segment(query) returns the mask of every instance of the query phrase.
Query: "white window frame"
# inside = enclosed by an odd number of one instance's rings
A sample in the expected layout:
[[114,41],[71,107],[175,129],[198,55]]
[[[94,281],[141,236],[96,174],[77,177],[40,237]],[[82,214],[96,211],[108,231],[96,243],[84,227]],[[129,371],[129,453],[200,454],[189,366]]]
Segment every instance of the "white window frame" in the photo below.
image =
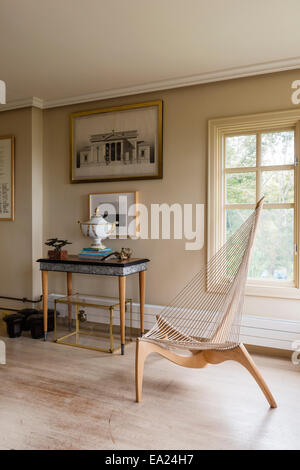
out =
[[299,272],[299,250],[300,208],[300,183],[299,179],[300,175],[298,162],[300,153],[300,109],[232,117],[209,120],[208,125],[208,202],[207,225],[207,255],[208,261],[224,243],[224,229],[225,179],[225,137],[245,133],[252,133],[264,131],[273,131],[293,128],[295,132],[295,197],[294,202],[296,207],[294,225],[296,249],[294,259],[295,282],[291,285],[274,281],[248,280],[246,288],[246,295],[300,299]]

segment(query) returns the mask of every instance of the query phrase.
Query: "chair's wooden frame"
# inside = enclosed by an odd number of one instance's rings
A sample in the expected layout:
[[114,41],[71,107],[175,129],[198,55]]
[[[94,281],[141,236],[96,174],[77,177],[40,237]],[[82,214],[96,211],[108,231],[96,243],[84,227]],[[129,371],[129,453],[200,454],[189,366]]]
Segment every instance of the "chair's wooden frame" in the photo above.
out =
[[233,349],[223,350],[207,350],[193,351],[192,355],[188,356],[182,356],[175,353],[154,343],[140,339],[137,339],[136,350],[136,401],[141,403],[142,397],[142,389],[144,362],[148,355],[152,353],[156,353],[166,358],[172,362],[178,365],[190,368],[202,368],[209,364],[218,364],[228,360],[232,360],[238,362],[248,370],[255,380],[261,389],[270,405],[271,408],[276,408],[277,406],[276,402],[261,374],[255,364],[245,347],[242,343]]

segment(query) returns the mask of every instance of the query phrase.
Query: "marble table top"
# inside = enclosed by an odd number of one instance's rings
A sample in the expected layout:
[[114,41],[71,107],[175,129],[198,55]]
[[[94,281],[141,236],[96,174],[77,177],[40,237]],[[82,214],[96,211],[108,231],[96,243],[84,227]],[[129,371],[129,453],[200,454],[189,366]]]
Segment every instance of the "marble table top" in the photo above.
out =
[[43,258],[37,260],[40,264],[40,270],[63,272],[68,272],[84,274],[108,275],[115,276],[125,276],[147,270],[147,263],[151,260],[144,258],[130,258],[129,260],[121,261],[117,259],[99,260],[82,259],[75,255],[69,255],[67,259],[63,260],[59,260]]

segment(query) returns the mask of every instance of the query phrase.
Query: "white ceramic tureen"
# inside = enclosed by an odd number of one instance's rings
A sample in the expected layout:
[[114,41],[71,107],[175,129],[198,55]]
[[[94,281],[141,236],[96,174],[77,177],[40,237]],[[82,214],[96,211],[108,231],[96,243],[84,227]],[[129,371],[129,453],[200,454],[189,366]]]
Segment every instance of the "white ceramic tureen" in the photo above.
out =
[[113,233],[116,227],[117,222],[112,223],[108,222],[101,216],[99,212],[99,208],[96,207],[95,214],[92,218],[85,222],[77,221],[80,225],[81,230],[82,234],[93,239],[91,246],[91,248],[98,249],[104,249],[107,248],[103,245],[102,240],[107,238],[111,234]]

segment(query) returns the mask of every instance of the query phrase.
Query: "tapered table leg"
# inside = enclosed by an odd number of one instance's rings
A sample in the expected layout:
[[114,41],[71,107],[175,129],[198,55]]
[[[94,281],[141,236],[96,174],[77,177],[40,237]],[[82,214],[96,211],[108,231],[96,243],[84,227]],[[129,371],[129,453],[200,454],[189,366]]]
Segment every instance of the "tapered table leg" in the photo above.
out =
[[141,336],[145,335],[144,334],[144,316],[145,296],[145,285],[146,271],[140,271],[139,274],[139,282],[140,302],[140,318]]
[[42,270],[42,281],[43,301],[43,306],[44,324],[44,341],[48,340],[47,339],[48,321],[48,271],[47,271]]
[[[71,272],[67,272],[67,295],[70,296],[72,295],[72,274]],[[70,304],[68,304],[68,323],[69,331],[73,330],[72,329],[72,305]]]
[[126,277],[124,276],[119,276],[119,292],[120,312],[120,320],[121,340],[121,354],[124,355],[125,349],[125,301],[126,281]]

